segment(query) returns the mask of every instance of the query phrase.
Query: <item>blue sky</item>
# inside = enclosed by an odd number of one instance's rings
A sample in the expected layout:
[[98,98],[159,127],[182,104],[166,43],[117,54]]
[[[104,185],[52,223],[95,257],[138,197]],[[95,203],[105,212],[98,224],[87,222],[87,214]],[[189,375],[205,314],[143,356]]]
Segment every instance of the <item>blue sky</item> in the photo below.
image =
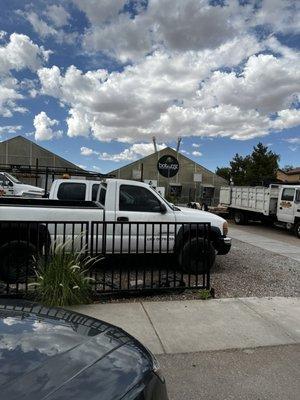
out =
[[234,1],[182,0],[64,0],[60,1],[44,0],[27,1],[0,0],[0,141],[21,134],[69,160],[88,169],[106,172],[153,152],[152,139],[155,135],[160,146],[176,146],[177,137],[182,136],[181,150],[188,156],[211,170],[227,164],[235,153],[248,154],[260,140],[281,156],[281,166],[288,164],[300,166],[300,110],[299,103],[300,81],[300,27],[300,3],[292,0]]

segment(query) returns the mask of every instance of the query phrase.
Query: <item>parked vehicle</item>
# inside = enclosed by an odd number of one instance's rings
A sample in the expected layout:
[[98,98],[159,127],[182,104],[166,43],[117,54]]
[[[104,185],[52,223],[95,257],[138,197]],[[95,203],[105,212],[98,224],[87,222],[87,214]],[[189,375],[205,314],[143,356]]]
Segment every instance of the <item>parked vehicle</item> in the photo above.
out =
[[133,337],[121,329],[102,321],[64,309],[49,308],[33,303],[20,300],[1,299],[0,304],[0,327],[1,349],[0,377],[1,397],[7,400],[29,399],[34,400],[46,399],[100,400],[137,400],[141,399],[168,400],[166,385],[156,358],[139,342]]
[[[220,255],[227,254],[231,246],[231,239],[227,237],[228,225],[224,219],[211,213],[185,208],[179,208],[170,204],[148,185],[141,182],[109,178],[106,182],[102,182],[98,191],[96,202],[75,200],[30,199],[0,198],[0,219],[1,223],[0,254],[0,276],[3,281],[7,279],[6,272],[10,262],[10,254],[25,254],[39,252],[43,246],[48,246],[55,241],[82,234],[82,228],[80,224],[64,227],[57,225],[58,222],[87,221],[90,225],[89,234],[92,238],[88,241],[100,254],[105,245],[105,254],[132,253],[171,253],[175,254],[182,268],[192,271],[196,270],[197,258],[201,257],[201,249],[207,245],[199,239],[199,223],[210,223],[209,261],[205,264],[205,268],[209,268],[213,265],[216,253]],[[44,226],[32,224],[31,228],[19,221],[44,221]],[[187,262],[187,254],[192,254],[195,262]],[[91,227],[96,221],[99,225],[95,231]],[[187,230],[185,224],[190,224]],[[105,232],[103,222],[105,222]]]
[[6,172],[0,172],[0,186],[4,196],[11,196],[38,197],[42,197],[44,194],[44,190],[38,187],[26,184],[24,184],[12,175]]
[[61,200],[96,201],[99,188],[100,188],[101,181],[97,180],[71,179],[58,179],[54,180],[51,186],[49,194],[49,199],[57,200]]
[[288,229],[293,229],[297,237],[300,238],[300,185],[271,185],[267,187],[229,186],[220,188],[220,204],[227,205],[229,210],[233,216],[235,223],[239,225],[245,224],[250,220],[260,220],[265,223],[271,223],[276,222]]

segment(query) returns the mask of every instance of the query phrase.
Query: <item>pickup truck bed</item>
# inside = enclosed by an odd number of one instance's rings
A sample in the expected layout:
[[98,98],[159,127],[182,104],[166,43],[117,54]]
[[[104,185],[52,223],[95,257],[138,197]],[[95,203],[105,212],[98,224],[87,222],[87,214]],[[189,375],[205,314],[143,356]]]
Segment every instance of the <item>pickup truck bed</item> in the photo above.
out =
[[0,198],[0,207],[3,205],[7,206],[34,207],[40,207],[63,208],[61,207],[70,208],[98,208],[103,209],[103,206],[99,203],[91,201],[65,200],[54,200],[43,198],[25,198],[7,197],[5,198]]

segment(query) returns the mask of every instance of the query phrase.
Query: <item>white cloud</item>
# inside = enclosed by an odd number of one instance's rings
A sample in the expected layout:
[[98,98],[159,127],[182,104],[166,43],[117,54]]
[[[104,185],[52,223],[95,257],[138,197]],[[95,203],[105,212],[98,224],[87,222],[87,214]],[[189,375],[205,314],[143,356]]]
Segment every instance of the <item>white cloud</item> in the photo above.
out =
[[107,21],[114,17],[118,15],[120,10],[122,9],[126,2],[126,0],[100,0],[102,1],[96,0],[88,0],[90,1],[82,0],[73,0],[73,2],[79,9],[85,13],[90,22],[97,25]]
[[51,51],[43,49],[43,46],[39,46],[33,43],[28,36],[21,34],[14,33],[10,35],[9,42],[0,47],[0,74],[7,74],[9,71],[14,70],[18,71],[27,68],[33,71],[35,71],[42,66],[43,63],[48,61]]
[[57,131],[53,130],[53,126],[54,127],[60,123],[58,121],[54,119],[50,119],[44,111],[43,111],[34,117],[34,119],[33,124],[35,128],[35,139],[40,141],[45,140],[52,140],[50,139],[61,137],[62,133],[62,131]]
[[254,14],[251,23],[253,25],[265,25],[270,26],[271,29],[276,32],[289,33],[295,33],[300,32],[300,5],[299,1],[291,0],[264,0],[259,4],[258,12]]
[[[74,44],[78,36],[77,32],[67,32],[62,29],[58,29],[65,24],[65,13],[59,14],[60,7],[62,9],[69,15],[62,6],[56,6],[54,5],[47,8],[47,10],[44,14],[50,19],[53,25],[41,18],[36,12],[32,11],[25,13],[19,12],[19,14],[25,18],[29,22],[36,33],[43,39],[50,37],[52,37],[59,43],[63,43]],[[52,7],[59,7],[54,12]]]
[[298,67],[300,59],[299,57],[292,59],[288,57],[277,58],[272,55],[261,54],[257,56],[254,55],[249,58],[242,73],[238,75],[233,72],[229,73],[217,71],[204,83],[194,103],[200,106],[209,104],[213,106],[220,104],[231,104],[239,107],[242,109],[257,109],[263,112],[275,112],[290,106],[296,100],[297,95],[300,91],[300,71]]
[[290,138],[284,139],[285,141],[291,144],[299,144],[300,146],[300,137],[294,137]]
[[9,36],[9,41],[1,46],[0,47],[0,116],[11,117],[16,112],[23,113],[28,112],[26,108],[17,104],[17,101],[23,99],[25,95],[21,94],[22,84],[16,78],[12,77],[12,71],[19,71],[25,69],[29,69],[34,72],[43,65],[43,63],[48,61],[49,56],[51,52],[44,49],[44,48],[33,43],[28,36],[21,34],[14,33]]
[[197,148],[201,147],[199,146],[201,145],[197,143],[193,143],[192,146],[192,147]]
[[15,133],[23,128],[22,127],[21,125],[7,125],[5,126],[0,126],[0,135],[3,134],[8,133],[10,134]]
[[97,152],[90,148],[86,147],[81,147],[80,150],[80,154],[84,156],[90,156],[94,154],[98,154]]
[[70,15],[65,9],[62,5],[57,5],[53,4],[53,5],[48,6],[46,11],[45,14],[49,20],[51,20],[54,25],[59,28],[64,26],[67,25],[71,16]]
[[182,149],[179,151],[183,154],[188,155],[191,154],[187,151],[183,149]]
[[34,12],[30,12],[26,14],[27,21],[28,20],[29,21],[36,33],[37,32],[42,38],[49,36],[55,36],[57,33],[56,29],[50,26],[43,20]]
[[[110,154],[105,152],[103,153],[98,153],[99,155],[99,159],[103,160],[107,160],[116,162],[125,161],[131,161],[141,157],[144,157],[153,153],[154,151],[154,147],[152,143],[137,143],[122,151],[121,153],[117,154]],[[166,145],[164,144],[157,144],[157,149],[160,150],[166,147]]]
[[68,132],[68,136],[72,137],[81,136],[88,136],[90,132],[90,121],[89,121],[87,113],[85,113],[76,109],[70,109],[69,112],[70,116],[67,118]]
[[277,119],[275,120],[274,121],[272,125],[274,129],[279,130],[289,128],[300,125],[300,109],[285,109],[283,110],[282,110],[277,113],[278,115]]
[[[123,11],[125,0],[112,2],[108,0],[98,1],[73,0],[74,4],[85,13],[90,23],[83,36],[84,49],[90,51],[104,51],[122,61],[132,60],[124,69],[111,72],[103,69],[84,72],[72,65],[63,72],[56,66],[40,69],[38,73],[43,93],[57,99],[59,103],[69,108],[68,127],[68,136],[91,136],[102,141],[117,141],[129,143],[150,142],[154,134],[162,141],[172,141],[176,136],[212,137],[221,136],[241,140],[264,136],[272,130],[281,130],[298,125],[298,112],[292,108],[299,100],[300,85],[299,54],[296,50],[281,44],[274,35],[260,40],[248,29],[257,25],[268,7],[250,4],[239,6],[239,2],[229,2],[222,6],[212,6],[207,0],[150,0],[146,8],[139,0],[133,4],[139,9],[135,16]],[[116,159],[132,159],[132,154],[128,148],[124,154],[102,154],[103,158],[112,157]],[[291,10],[277,5],[287,17],[293,18]],[[268,24],[275,32],[277,28],[270,15]]]
[[192,154],[193,156],[198,157],[202,156],[202,153],[198,151],[193,151]]
[[234,1],[224,6],[210,6],[206,0],[166,0],[162,1],[158,0],[149,1],[148,6],[144,9],[141,2],[135,2],[140,5],[138,14],[133,17],[128,13],[119,12],[125,1],[96,1],[88,2],[81,0],[73,0],[85,14],[91,23],[91,27],[84,33],[83,42],[86,49],[94,51],[106,51],[123,61],[137,59],[157,49],[167,48],[173,51],[199,50],[217,47],[235,35],[240,27],[240,21],[247,7],[239,8]]

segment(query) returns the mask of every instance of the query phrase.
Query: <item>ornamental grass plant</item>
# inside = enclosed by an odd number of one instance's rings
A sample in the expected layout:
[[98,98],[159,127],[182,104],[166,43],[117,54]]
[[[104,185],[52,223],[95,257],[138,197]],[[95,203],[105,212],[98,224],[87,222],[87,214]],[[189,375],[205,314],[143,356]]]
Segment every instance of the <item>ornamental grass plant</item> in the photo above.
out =
[[60,244],[54,245],[50,254],[46,259],[39,259],[35,261],[35,269],[37,277],[37,281],[31,285],[36,285],[37,300],[41,303],[47,306],[68,306],[82,304],[87,304],[92,302],[92,290],[91,283],[95,280],[88,276],[91,268],[97,260],[97,258],[92,258],[84,254],[84,250],[76,254],[74,250],[68,251],[70,244],[67,240],[64,244]]

